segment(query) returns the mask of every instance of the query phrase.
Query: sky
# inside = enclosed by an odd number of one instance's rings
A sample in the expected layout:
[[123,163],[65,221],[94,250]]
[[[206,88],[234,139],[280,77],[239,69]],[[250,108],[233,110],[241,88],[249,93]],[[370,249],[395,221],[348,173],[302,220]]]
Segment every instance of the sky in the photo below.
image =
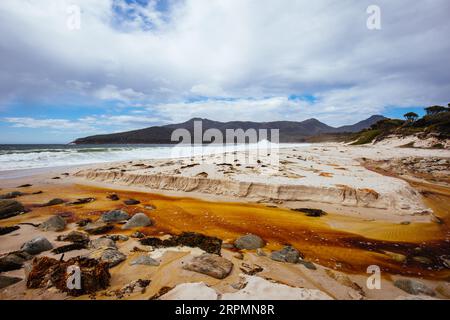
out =
[[[15,0],[0,2],[0,143],[67,143],[79,137],[129,130],[170,123],[176,123],[199,117],[220,121],[240,120],[263,121],[287,120],[298,121],[314,118],[333,126],[351,124],[375,114],[398,118],[410,110],[421,114],[424,106],[450,103],[450,18],[450,0],[408,0],[314,0]],[[377,28],[368,28],[367,22],[379,17]],[[379,16],[367,8],[374,5],[379,9]]]

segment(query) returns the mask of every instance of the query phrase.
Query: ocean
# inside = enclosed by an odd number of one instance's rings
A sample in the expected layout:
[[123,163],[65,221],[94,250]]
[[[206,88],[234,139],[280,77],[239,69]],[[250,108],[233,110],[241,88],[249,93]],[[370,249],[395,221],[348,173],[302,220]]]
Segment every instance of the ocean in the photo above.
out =
[[112,145],[68,145],[56,144],[28,145],[24,144],[18,145],[0,145],[0,171],[45,168],[65,166],[71,166],[122,161],[184,157],[206,154],[210,154],[264,148],[272,148],[296,146],[306,146],[309,144],[283,144],[277,145],[262,141],[256,144],[227,145],[223,146],[213,145],[196,146],[186,145],[134,145],[130,144],[122,145],[118,144]]

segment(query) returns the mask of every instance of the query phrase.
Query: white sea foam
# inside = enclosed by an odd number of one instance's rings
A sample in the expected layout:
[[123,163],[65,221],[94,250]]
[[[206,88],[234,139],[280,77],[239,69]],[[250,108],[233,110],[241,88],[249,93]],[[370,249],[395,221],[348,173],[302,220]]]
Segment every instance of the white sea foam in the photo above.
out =
[[277,145],[266,141],[262,141],[256,144],[226,145],[206,145],[202,146],[198,145],[193,146],[189,145],[125,145],[103,146],[7,146],[0,147],[0,171],[55,167],[64,166],[70,166],[133,160],[157,159],[194,156],[204,154],[213,154],[237,151],[274,148],[308,146],[308,144],[283,144]]

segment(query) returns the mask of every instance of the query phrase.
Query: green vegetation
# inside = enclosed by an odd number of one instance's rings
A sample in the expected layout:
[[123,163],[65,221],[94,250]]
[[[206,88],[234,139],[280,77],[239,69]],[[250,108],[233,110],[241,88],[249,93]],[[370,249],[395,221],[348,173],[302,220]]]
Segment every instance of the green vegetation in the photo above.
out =
[[[379,141],[390,135],[406,136],[415,134],[419,136],[419,138],[425,138],[429,136],[433,136],[441,140],[450,139],[450,103],[449,107],[439,106],[433,106],[425,108],[426,114],[420,120],[417,114],[413,112],[409,112],[404,115],[406,120],[394,119],[385,119],[378,122],[367,129],[361,131],[348,137],[349,141],[355,141],[352,145],[358,145],[370,143],[374,141]],[[442,146],[442,144],[438,144],[436,147]]]
[[360,145],[370,143],[377,137],[381,134],[383,133],[383,131],[378,129],[373,130],[369,129],[368,130],[364,130],[360,135],[357,141],[351,144],[354,145]]

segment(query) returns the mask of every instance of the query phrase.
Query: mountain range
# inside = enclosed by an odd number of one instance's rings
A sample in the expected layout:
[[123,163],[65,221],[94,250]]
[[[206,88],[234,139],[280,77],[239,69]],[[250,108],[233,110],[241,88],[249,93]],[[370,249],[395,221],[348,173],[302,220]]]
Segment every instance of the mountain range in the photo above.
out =
[[252,129],[279,129],[279,138],[280,142],[303,142],[309,137],[317,135],[333,133],[351,133],[358,132],[369,127],[377,122],[386,118],[380,115],[374,115],[365,120],[359,122],[355,124],[338,127],[333,127],[321,122],[314,118],[299,122],[291,121],[257,122],[242,121],[220,122],[207,119],[195,118],[189,120],[183,123],[158,126],[154,126],[137,130],[108,134],[90,136],[77,139],[72,143],[77,144],[171,144],[178,143],[178,141],[171,141],[172,132],[177,129],[187,129],[193,137],[194,121],[202,121],[202,127],[203,131],[210,129],[219,129],[225,137],[225,129],[241,129],[245,130]]

